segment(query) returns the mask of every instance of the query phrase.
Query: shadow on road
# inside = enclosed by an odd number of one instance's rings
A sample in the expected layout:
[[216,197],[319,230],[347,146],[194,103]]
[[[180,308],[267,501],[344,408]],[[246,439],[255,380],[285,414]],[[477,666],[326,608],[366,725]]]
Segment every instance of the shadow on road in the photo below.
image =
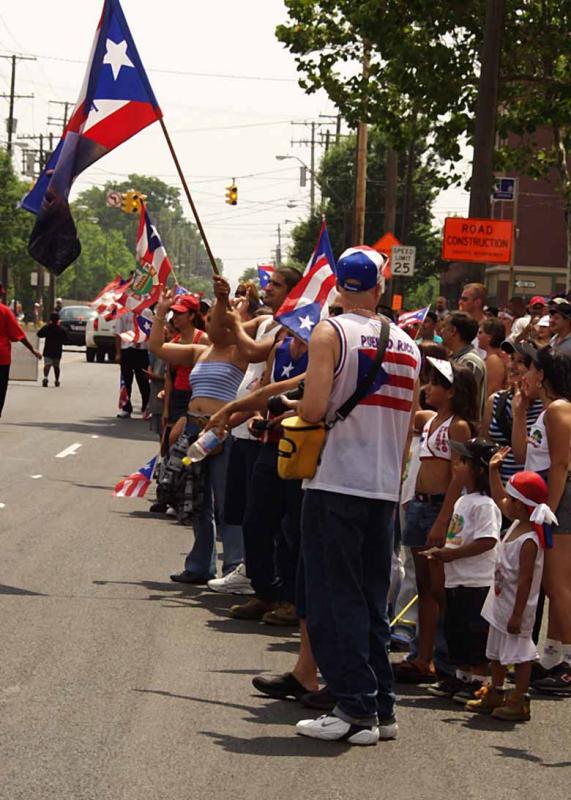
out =
[[555,762],[552,763],[546,762],[541,757],[534,755],[528,751],[523,749],[511,748],[494,745],[493,748],[497,751],[496,755],[503,758],[513,758],[537,764],[537,765],[549,768],[571,767],[571,761]]
[[241,718],[246,722],[265,725],[291,725],[291,736],[238,737],[212,731],[199,731],[201,735],[211,738],[226,751],[239,754],[290,757],[294,756],[327,758],[336,757],[349,749],[350,745],[343,743],[331,742],[325,743],[296,736],[294,726],[297,721],[307,715],[311,716],[311,711],[304,711],[295,701],[277,701],[271,700],[263,705],[257,706],[220,701],[204,698],[178,694],[163,690],[145,689],[133,689],[134,692],[158,695],[163,697],[214,706],[221,706],[247,712],[248,716]]
[[292,736],[282,737],[275,736],[250,738],[233,736],[207,731],[198,732],[212,739],[226,752],[247,755],[257,755],[270,757],[331,758],[336,758],[349,750],[351,746],[345,743],[335,742],[321,742],[304,737],[296,736],[292,725]]
[[56,430],[87,435],[97,434],[101,437],[147,441],[157,442],[157,436],[147,428],[148,423],[141,424],[142,419],[116,419],[108,417],[102,417],[75,422],[43,422],[35,421],[12,423],[6,423],[6,426],[34,428],[39,428],[47,430]]
[[0,584],[0,595],[25,596],[39,596],[43,597],[47,596],[44,593],[36,592],[20,588],[2,584]]

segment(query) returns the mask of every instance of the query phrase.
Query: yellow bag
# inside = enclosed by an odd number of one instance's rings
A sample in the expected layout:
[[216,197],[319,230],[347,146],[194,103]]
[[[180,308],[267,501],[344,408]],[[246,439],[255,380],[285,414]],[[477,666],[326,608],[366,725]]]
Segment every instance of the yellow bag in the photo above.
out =
[[320,456],[325,440],[326,428],[324,422],[310,423],[297,416],[284,418],[281,423],[283,433],[278,445],[278,474],[280,478],[296,480],[313,478],[317,468]]

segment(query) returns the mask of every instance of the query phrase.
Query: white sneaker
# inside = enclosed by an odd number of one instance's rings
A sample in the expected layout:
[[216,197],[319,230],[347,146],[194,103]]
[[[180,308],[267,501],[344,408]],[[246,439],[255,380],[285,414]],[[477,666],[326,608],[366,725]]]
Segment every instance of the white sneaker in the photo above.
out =
[[117,413],[116,416],[118,418],[130,418],[131,416],[130,412],[127,411],[123,409]]
[[357,745],[375,745],[379,740],[379,726],[360,726],[346,722],[335,716],[324,715],[316,719],[301,720],[296,726],[296,732],[304,736],[330,741],[345,741]]
[[398,732],[398,724],[396,719],[394,716],[390,718],[380,720],[378,729],[379,731],[379,739],[384,741],[389,740],[396,739]]
[[208,588],[215,592],[239,595],[254,595],[255,593],[250,581],[246,574],[244,563],[240,563],[232,572],[221,578],[212,579],[208,581]]
[[170,506],[169,506],[165,513],[166,516],[172,517],[176,517],[177,515],[176,509]]

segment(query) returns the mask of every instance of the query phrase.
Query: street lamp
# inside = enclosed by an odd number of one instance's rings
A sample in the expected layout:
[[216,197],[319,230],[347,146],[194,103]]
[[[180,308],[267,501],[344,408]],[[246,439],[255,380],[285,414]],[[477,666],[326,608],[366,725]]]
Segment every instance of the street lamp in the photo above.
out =
[[316,175],[313,169],[308,166],[302,159],[295,155],[291,154],[287,155],[277,155],[274,157],[278,160],[296,159],[310,174],[310,214],[313,218],[315,211],[315,182],[319,183]]

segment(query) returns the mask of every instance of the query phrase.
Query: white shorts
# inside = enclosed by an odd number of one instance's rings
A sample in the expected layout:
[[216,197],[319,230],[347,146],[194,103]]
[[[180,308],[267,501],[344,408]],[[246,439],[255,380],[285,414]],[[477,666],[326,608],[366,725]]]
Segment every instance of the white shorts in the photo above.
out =
[[523,663],[536,660],[538,656],[537,648],[530,635],[528,636],[522,636],[504,633],[490,625],[488,634],[486,650],[486,657],[490,660],[497,661],[504,666]]

